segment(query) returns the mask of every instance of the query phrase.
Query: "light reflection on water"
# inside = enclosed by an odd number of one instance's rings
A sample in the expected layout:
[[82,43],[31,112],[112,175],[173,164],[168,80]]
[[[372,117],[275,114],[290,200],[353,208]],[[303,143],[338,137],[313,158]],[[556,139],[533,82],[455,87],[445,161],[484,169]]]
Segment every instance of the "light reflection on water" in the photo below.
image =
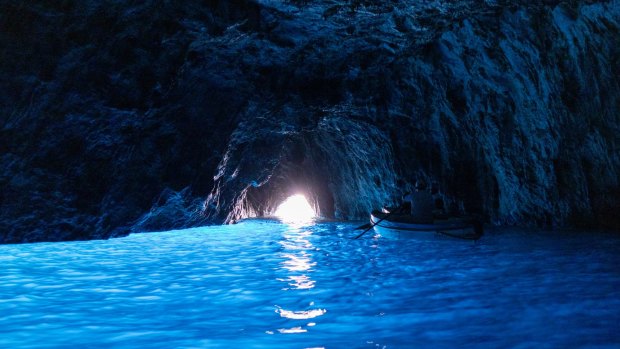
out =
[[305,275],[300,275],[298,276],[290,276],[286,279],[277,279],[279,280],[287,283],[292,288],[283,288],[283,290],[296,289],[310,289],[314,287],[315,287],[315,282]]
[[491,232],[477,243],[450,240],[424,241],[390,240],[369,236],[353,241],[355,225],[339,223],[291,226],[265,221],[249,221],[237,225],[138,235],[105,241],[0,246],[0,348],[83,347],[144,348],[306,348],[377,347],[400,348],[423,347],[620,347],[620,238],[607,234],[577,234],[555,233],[540,235],[520,230]]
[[[283,240],[279,241],[283,250],[278,254],[285,259],[280,264],[283,269],[290,272],[286,279],[278,278],[289,286],[282,289],[285,291],[298,292],[298,290],[307,290],[315,287],[315,281],[312,280],[310,275],[317,263],[312,261],[312,252],[315,248],[308,238],[312,235],[312,231],[299,226],[290,226],[290,228],[283,233]],[[315,318],[321,316],[328,311],[323,309],[289,310],[283,309],[278,304],[276,312],[282,317],[293,320],[305,320]],[[290,328],[278,329],[279,332],[286,334],[308,332],[303,326],[297,326]],[[308,326],[316,326],[315,322],[305,324]],[[311,301],[308,305],[313,306],[315,301]]]

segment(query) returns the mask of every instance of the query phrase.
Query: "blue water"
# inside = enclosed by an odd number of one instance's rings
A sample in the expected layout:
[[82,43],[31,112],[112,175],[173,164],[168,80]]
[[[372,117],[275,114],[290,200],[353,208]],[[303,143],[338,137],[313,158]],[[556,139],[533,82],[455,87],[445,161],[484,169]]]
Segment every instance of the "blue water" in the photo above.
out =
[[321,224],[303,228],[266,221],[247,221],[237,225],[135,235],[106,241],[0,245],[0,348],[112,347],[117,348],[450,348],[467,347],[510,348],[620,348],[620,238],[611,234],[550,233],[544,234],[514,230],[493,230],[477,242],[447,239],[396,241],[367,235],[358,240],[351,240],[353,225],[338,223]]

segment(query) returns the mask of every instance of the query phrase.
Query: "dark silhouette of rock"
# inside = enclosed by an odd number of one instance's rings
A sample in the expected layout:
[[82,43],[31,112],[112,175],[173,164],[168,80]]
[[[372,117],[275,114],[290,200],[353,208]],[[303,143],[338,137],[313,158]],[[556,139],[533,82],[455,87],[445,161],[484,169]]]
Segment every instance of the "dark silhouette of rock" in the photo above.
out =
[[445,205],[457,211],[483,215],[488,222],[502,224],[620,228],[620,135],[620,1],[428,1],[414,0],[272,1],[268,0],[206,1],[40,1],[32,3],[0,0],[0,243],[108,238],[143,231],[235,221],[244,217],[269,214],[290,194],[304,192],[323,217],[364,220],[372,208],[395,203],[418,177],[437,184]]

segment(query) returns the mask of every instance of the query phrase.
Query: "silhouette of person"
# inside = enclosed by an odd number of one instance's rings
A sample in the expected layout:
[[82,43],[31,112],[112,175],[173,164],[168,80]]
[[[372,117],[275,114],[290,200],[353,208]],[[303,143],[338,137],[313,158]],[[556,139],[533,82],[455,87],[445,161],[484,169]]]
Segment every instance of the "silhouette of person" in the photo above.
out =
[[415,191],[410,194],[411,200],[411,215],[413,220],[418,223],[433,223],[433,211],[435,207],[435,203],[431,194],[427,190],[426,183],[422,180],[417,180],[415,186]]

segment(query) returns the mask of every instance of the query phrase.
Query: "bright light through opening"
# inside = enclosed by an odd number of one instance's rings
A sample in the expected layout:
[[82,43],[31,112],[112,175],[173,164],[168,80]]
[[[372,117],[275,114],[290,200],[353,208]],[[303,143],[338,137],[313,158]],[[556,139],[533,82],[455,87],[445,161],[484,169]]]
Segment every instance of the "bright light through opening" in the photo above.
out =
[[282,221],[293,223],[300,222],[305,222],[310,221],[316,216],[314,211],[304,196],[300,194],[298,194],[290,197],[283,202],[278,208],[275,213]]

